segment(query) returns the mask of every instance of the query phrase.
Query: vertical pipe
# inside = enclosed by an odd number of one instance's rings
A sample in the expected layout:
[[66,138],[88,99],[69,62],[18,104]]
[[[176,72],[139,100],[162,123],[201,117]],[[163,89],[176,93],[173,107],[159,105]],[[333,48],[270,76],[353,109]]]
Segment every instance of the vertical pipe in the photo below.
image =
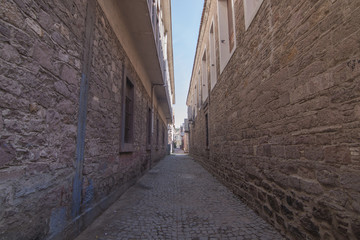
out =
[[87,110],[88,90],[89,86],[89,77],[91,69],[92,51],[94,32],[96,12],[96,0],[87,0],[87,10],[85,22],[85,36],[84,49],[82,63],[82,75],[80,87],[79,109],[78,112],[78,127],[77,131],[76,152],[75,173],[73,185],[72,200],[72,209],[71,213],[73,218],[77,217],[80,213],[81,200],[82,182],[82,177],[84,157],[85,137],[86,124]]

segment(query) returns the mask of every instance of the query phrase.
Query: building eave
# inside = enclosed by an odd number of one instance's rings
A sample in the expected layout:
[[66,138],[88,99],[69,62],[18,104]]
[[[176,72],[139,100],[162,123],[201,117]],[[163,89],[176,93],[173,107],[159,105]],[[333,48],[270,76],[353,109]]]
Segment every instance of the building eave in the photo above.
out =
[[[151,18],[148,0],[140,0],[136,1],[130,0],[98,0],[98,1],[106,16],[111,26],[133,65],[140,76],[141,80],[146,85],[164,85],[164,87],[156,88],[155,95],[167,119],[172,119],[172,104],[171,100],[168,96],[167,89],[167,82],[164,76],[159,57],[159,53]],[[171,18],[170,5],[170,0],[164,0],[163,11],[166,24],[170,27],[166,28],[167,35],[171,37],[171,20],[166,18]],[[174,92],[174,85],[172,51],[172,37],[169,38],[167,52],[171,54],[168,60],[170,75],[170,87]]]
[[169,68],[170,82],[171,86],[170,86],[172,97],[172,104],[175,104],[175,93],[174,68],[173,51],[172,30],[172,19],[171,4],[170,0],[162,0],[162,4],[164,8],[164,12],[165,18],[164,17],[165,25],[164,23],[168,36],[168,44],[167,51]]
[[205,18],[207,11],[206,12],[208,2],[210,4],[211,1],[207,0],[204,0],[204,4],[201,19],[199,29],[198,38],[197,42],[196,51],[194,59],[192,73],[188,91],[186,104],[187,104],[188,107],[190,104],[190,92],[192,84],[193,78],[194,80],[194,75],[196,66],[196,62],[199,54],[199,49],[200,39],[202,32],[203,25],[205,21]]

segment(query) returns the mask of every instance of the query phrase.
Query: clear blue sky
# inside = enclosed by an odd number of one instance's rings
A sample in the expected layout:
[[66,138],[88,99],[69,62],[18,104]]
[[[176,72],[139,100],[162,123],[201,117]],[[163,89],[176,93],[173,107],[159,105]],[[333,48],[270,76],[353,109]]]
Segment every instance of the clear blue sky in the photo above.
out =
[[172,26],[173,42],[175,77],[175,89],[176,103],[174,107],[175,117],[175,126],[178,127],[184,122],[184,118],[187,118],[187,112],[186,101],[192,70],[196,47],[202,12],[204,1],[202,0],[171,0],[172,14]]

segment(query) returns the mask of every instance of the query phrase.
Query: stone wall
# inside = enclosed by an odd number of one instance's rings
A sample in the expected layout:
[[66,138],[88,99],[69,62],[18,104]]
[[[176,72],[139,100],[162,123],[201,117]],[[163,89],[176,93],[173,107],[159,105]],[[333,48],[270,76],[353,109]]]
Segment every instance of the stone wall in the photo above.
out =
[[[201,109],[191,127],[190,140],[190,153],[194,156],[211,172],[221,180],[260,215],[291,239],[359,239],[360,233],[360,59],[360,1],[331,1],[327,0],[307,1],[285,1],[265,0],[249,29],[245,32],[243,0],[234,0],[237,48],[223,72],[219,73],[219,57],[217,62],[218,82],[210,93],[208,106]],[[210,23],[213,16],[216,27],[216,46],[218,46],[217,12],[216,1],[208,1],[202,31],[198,48],[208,45],[208,35]],[[206,150],[205,137],[205,113],[209,113],[210,148]]]
[[[74,219],[71,215],[76,152],[80,87],[82,76],[87,1],[82,0],[46,1],[7,0],[1,1],[0,20],[0,197],[0,239],[40,239],[53,236],[61,236],[65,227],[73,235],[71,225]],[[139,177],[166,153],[166,147],[160,146],[147,149],[146,142],[148,109],[151,105],[151,100],[121,45],[112,30],[100,7],[96,3],[96,8],[92,57],[90,70],[82,186],[81,193],[81,214],[95,212],[88,220],[100,213],[98,205],[102,203],[101,208],[108,206],[113,201],[107,199]],[[134,151],[130,153],[120,153],[122,90],[124,69],[135,84]],[[159,116],[160,126],[165,126],[164,122]],[[90,221],[85,222],[78,226],[82,228]]]
[[0,114],[1,118],[0,147],[0,233],[1,239],[41,239],[49,232],[56,231],[57,225],[61,228],[65,223],[62,218],[66,213],[66,206],[70,205],[73,174],[73,163],[75,154],[78,100],[81,75],[81,64],[86,6],[84,1],[8,1],[1,1],[0,20],[0,60],[1,64],[0,81]]

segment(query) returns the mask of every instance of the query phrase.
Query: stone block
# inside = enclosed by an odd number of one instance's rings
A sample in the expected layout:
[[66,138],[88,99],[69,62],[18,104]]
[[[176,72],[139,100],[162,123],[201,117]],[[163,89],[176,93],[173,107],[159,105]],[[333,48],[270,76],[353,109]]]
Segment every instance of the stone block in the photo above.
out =
[[311,217],[307,216],[305,216],[300,219],[301,224],[309,233],[315,237],[319,238],[320,236],[319,231],[319,227],[312,221]]
[[304,233],[298,228],[291,225],[289,225],[288,228],[288,230],[292,237],[297,240],[302,240],[307,238],[305,233]]
[[290,176],[286,179],[288,180],[287,182],[288,184],[286,185],[292,189],[301,190],[301,181],[299,177],[295,176]]
[[325,221],[329,224],[332,225],[332,216],[330,210],[325,206],[320,206],[313,207],[312,214],[313,217],[317,219]]
[[272,156],[279,158],[285,158],[285,147],[283,146],[272,145],[271,148],[271,152]]
[[322,148],[316,147],[306,147],[304,150],[304,157],[309,160],[314,161],[322,161],[324,157],[323,151]]
[[[290,180],[288,176],[277,171],[273,171],[275,172],[272,172],[270,176],[271,176],[271,178],[274,182],[280,186],[285,188],[289,186],[290,184]],[[271,187],[270,189],[272,189]]]
[[271,209],[267,208],[269,207],[265,205],[264,204],[263,209],[266,215],[269,215],[267,216],[272,217],[273,215],[273,211],[272,213]]
[[257,194],[258,199],[262,202],[265,202],[266,200],[266,193],[262,191],[258,190],[258,196]]
[[301,190],[305,192],[310,194],[319,195],[323,193],[324,191],[320,184],[316,181],[304,179],[300,179]]
[[276,188],[274,189],[273,190],[274,195],[278,198],[276,199],[278,199],[282,201],[284,199],[285,195],[285,193],[281,190]]
[[290,196],[286,196],[286,201],[288,205],[299,211],[303,211],[304,210],[303,203],[298,199]]
[[347,164],[351,162],[351,154],[348,146],[331,146],[329,147],[325,147],[324,150],[324,156],[325,162],[329,163],[342,164]]
[[17,179],[22,178],[25,174],[25,168],[23,167],[8,167],[10,168],[5,168],[0,170],[1,172],[0,176],[0,180],[5,183],[5,182],[9,181],[13,181]]
[[290,146],[285,146],[285,158],[290,159],[299,159],[301,155],[299,150],[298,146],[288,145]]
[[30,18],[26,18],[25,21],[26,25],[36,33],[39,37],[43,37],[44,33],[44,32],[40,25],[32,19]]
[[360,104],[359,104],[355,106],[354,109],[354,114],[357,119],[360,120]]
[[4,126],[2,114],[0,111],[0,132],[4,131],[3,130],[3,126]]
[[267,195],[267,199],[270,206],[275,212],[279,212],[280,209],[279,204],[275,197],[270,195]]
[[360,192],[360,173],[357,171],[349,171],[345,173],[341,173],[339,181],[343,188],[348,189],[350,189],[357,192]]
[[4,12],[2,10],[3,18],[6,22],[10,23],[19,28],[23,26],[24,21],[24,17],[23,17],[21,12],[18,8],[14,2],[4,2],[3,5]]
[[16,48],[9,44],[6,43],[2,45],[2,48],[0,48],[0,55],[2,59],[10,63],[20,64],[21,63],[21,59],[20,55],[17,50]]
[[61,81],[58,81],[54,83],[54,87],[57,92],[62,95],[66,97],[72,96],[71,95],[71,94],[68,88],[65,83]]
[[0,168],[2,168],[12,164],[16,159],[16,150],[9,144],[5,142],[1,141],[0,142]]
[[61,78],[62,79],[70,84],[77,86],[80,84],[80,75],[78,71],[78,70],[75,69],[65,64],[64,64],[61,70],[60,76]]
[[276,214],[276,221],[282,228],[286,228],[286,227],[284,219],[280,216]]
[[318,171],[316,175],[317,175],[317,180],[323,185],[331,187],[334,187],[338,185],[338,175],[336,173],[328,171],[329,170],[321,170],[319,171]]
[[2,35],[0,39],[3,39],[5,43],[5,40],[9,40],[11,36],[10,33],[10,27],[4,24],[5,23],[0,23],[0,34]]
[[360,235],[360,219],[356,219],[352,221],[351,226],[352,232],[354,236],[358,238]]
[[295,217],[294,216],[293,212],[288,209],[285,205],[281,205],[281,212],[287,219],[291,220]]
[[32,56],[34,61],[38,62],[41,66],[48,70],[52,72],[56,75],[58,75],[58,73],[53,65],[52,56],[54,56],[54,51],[46,45],[41,43],[37,43],[34,47],[33,54]]

